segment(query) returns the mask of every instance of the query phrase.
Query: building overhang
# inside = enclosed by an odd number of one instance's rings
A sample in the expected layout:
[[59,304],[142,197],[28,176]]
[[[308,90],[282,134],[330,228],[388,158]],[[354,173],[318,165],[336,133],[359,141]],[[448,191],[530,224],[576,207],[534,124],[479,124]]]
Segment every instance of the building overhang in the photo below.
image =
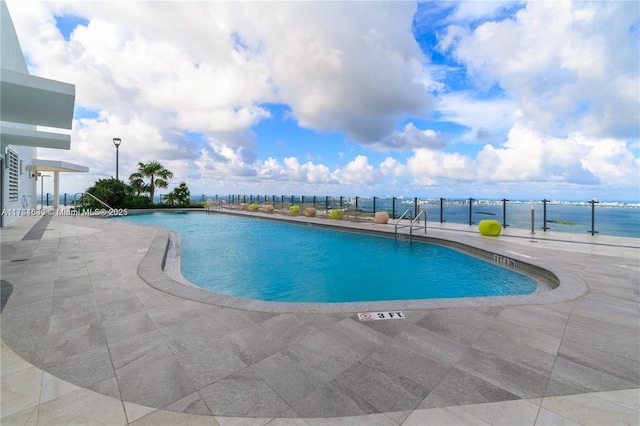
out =
[[32,162],[32,166],[34,171],[43,172],[77,172],[86,173],[90,171],[88,167],[62,161],[50,160],[34,159]]
[[0,120],[10,122],[44,126],[65,129],[71,129],[72,125],[75,97],[75,85],[34,76],[2,68],[0,72]]
[[62,149],[66,150],[70,150],[70,135],[48,132],[37,131],[36,129],[28,129],[9,126],[0,124],[0,138],[2,141],[2,146],[13,145],[28,146],[42,148]]

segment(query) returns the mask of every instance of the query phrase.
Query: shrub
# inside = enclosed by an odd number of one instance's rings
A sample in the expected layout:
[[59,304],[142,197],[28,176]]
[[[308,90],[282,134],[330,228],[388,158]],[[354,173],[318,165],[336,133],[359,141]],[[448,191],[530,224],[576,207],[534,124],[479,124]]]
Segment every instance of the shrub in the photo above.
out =
[[289,210],[291,214],[298,214],[300,211],[300,206],[297,205],[293,205],[289,207]]
[[142,209],[147,208],[151,208],[154,206],[149,196],[131,195],[126,198],[125,203],[126,207],[131,208],[140,208]]
[[[108,179],[100,179],[91,187],[86,190],[86,192],[101,200],[112,208],[119,208],[128,207],[125,203],[132,190],[126,183],[114,178]],[[88,196],[83,196],[83,201],[91,208],[104,208],[106,207],[93,198]]]
[[172,206],[183,207],[188,207],[191,205],[190,198],[190,192],[185,182],[183,182],[171,192],[163,199],[164,203]]
[[259,208],[259,204],[255,203],[253,203],[249,205],[249,210],[252,211],[258,211]]

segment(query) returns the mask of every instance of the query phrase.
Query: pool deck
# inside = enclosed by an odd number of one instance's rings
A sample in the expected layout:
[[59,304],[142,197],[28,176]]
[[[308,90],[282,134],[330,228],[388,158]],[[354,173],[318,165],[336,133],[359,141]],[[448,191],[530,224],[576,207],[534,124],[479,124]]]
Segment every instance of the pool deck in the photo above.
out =
[[[107,424],[112,425],[299,425],[550,424],[640,424],[640,239],[596,235],[505,229],[499,237],[480,236],[475,225],[429,223],[428,236],[452,240],[546,268],[560,277],[561,287],[531,299],[504,298],[446,301],[442,305],[422,306],[391,304],[382,308],[402,310],[406,319],[359,322],[356,313],[366,306],[344,306],[331,313],[300,306],[285,310],[248,302],[241,306],[219,300],[194,301],[194,292],[159,271],[169,232],[158,228],[88,217],[50,216],[23,218],[0,230],[2,279],[0,424],[9,425]],[[393,232],[393,225],[340,221],[354,229]],[[333,224],[328,218],[299,218],[313,224]]]

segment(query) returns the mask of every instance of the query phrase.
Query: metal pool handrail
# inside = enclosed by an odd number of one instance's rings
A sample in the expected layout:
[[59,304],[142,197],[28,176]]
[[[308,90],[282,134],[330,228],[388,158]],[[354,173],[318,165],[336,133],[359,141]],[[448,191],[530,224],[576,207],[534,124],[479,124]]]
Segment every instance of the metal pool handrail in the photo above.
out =
[[420,217],[424,214],[424,232],[426,236],[427,230],[427,214],[426,210],[420,211],[416,217],[411,220],[410,224],[400,224],[400,221],[405,218],[406,215],[408,219],[413,211],[411,209],[407,209],[395,222],[395,231],[394,233],[396,242],[398,239],[398,228],[404,228],[409,227],[409,241],[412,242],[413,226],[420,221]]
[[109,209],[112,209],[109,205],[92,194],[87,192],[79,192],[75,194],[74,199],[74,208],[76,208],[78,199],[77,200],[78,195],[83,196],[87,195],[94,199]]

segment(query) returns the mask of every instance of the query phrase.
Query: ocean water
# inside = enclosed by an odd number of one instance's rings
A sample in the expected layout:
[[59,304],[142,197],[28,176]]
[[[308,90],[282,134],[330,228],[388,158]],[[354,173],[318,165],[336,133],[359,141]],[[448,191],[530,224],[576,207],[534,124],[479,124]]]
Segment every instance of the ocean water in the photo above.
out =
[[[593,212],[594,223],[592,229],[592,208],[590,204],[555,201],[546,205],[546,229],[555,232],[588,233],[593,229],[598,234],[604,235],[640,238],[640,203],[629,204],[610,202],[596,203]],[[439,199],[418,199],[418,210],[427,210],[427,220],[438,222],[442,219],[448,223],[468,224],[470,220],[474,225],[483,219],[495,219],[514,228],[531,229],[531,206],[529,201],[512,201],[506,203],[506,222],[503,217],[503,202],[491,200],[477,200],[473,202],[470,216],[468,200],[444,200],[441,216]],[[408,209],[415,212],[415,198],[395,199],[395,211],[393,207],[394,201],[389,197],[375,197],[375,211],[387,211],[391,216],[394,211],[397,218]],[[316,206],[320,207],[356,209],[356,197],[343,197],[341,202],[340,197],[315,196]],[[536,232],[543,232],[545,214],[543,203],[536,200],[534,211],[534,224]],[[357,206],[360,212],[370,213],[374,211],[374,197],[358,197]],[[305,196],[303,201],[300,196],[294,196],[292,201],[297,204],[302,201],[306,204],[313,204],[314,196]],[[247,196],[239,196],[243,199],[264,202],[265,196]],[[204,195],[193,198],[195,202],[210,199],[215,200],[216,196]],[[223,199],[228,202],[237,201],[237,195],[232,199],[228,196],[217,196],[219,200]],[[292,196],[285,196],[285,203],[291,203]],[[276,205],[281,202],[281,196],[275,196]],[[267,196],[269,202],[274,196]]]

